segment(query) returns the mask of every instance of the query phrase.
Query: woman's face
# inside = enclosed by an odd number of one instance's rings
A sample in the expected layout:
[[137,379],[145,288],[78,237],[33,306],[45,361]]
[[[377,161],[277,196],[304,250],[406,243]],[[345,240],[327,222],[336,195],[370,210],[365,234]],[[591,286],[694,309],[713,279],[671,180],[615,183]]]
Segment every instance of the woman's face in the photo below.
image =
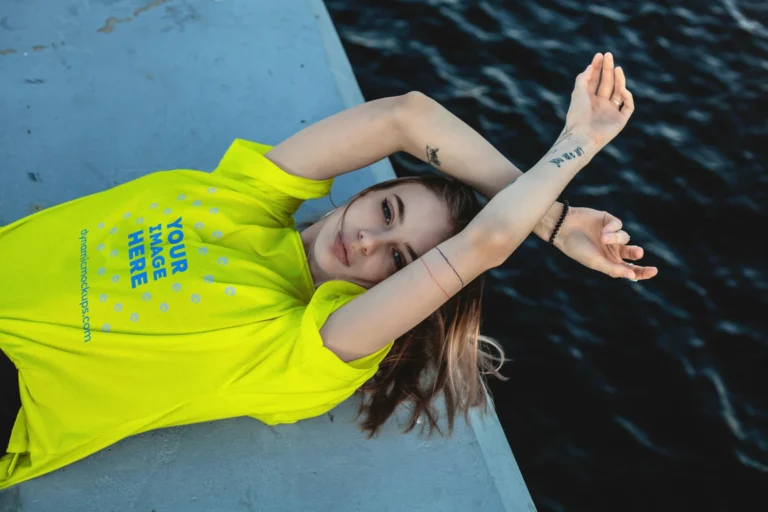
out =
[[348,208],[342,225],[342,215],[346,207],[342,206],[301,233],[306,251],[311,247],[309,262],[313,278],[316,283],[337,279],[353,282],[369,289],[450,237],[451,230],[448,207],[431,191],[419,183],[403,183],[385,190],[376,190],[358,199]]

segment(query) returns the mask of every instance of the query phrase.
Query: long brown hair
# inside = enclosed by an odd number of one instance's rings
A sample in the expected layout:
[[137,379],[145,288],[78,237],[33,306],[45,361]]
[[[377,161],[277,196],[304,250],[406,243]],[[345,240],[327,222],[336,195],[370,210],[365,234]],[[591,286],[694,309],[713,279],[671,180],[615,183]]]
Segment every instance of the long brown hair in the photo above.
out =
[[[381,361],[377,373],[355,392],[362,398],[357,416],[368,413],[360,428],[373,438],[402,402],[411,402],[414,406],[403,433],[408,433],[420,422],[422,414],[426,415],[430,436],[435,428],[443,435],[438,425],[439,415],[433,406],[436,400],[443,392],[450,436],[453,432],[455,415],[461,412],[469,423],[469,411],[472,407],[483,406],[482,412],[487,414],[490,395],[483,375],[490,374],[504,381],[509,380],[498,372],[506,359],[501,345],[493,339],[480,334],[481,306],[484,282],[482,273],[422,322],[396,340],[387,356]],[[435,175],[423,175],[393,179],[376,184],[363,190],[350,199],[343,214],[358,199],[373,191],[389,189],[402,183],[420,183],[446,203],[451,217],[452,236],[463,230],[482,208],[472,188],[449,176]],[[499,355],[489,353],[484,345],[492,346]],[[311,223],[301,223],[299,229],[303,229]]]

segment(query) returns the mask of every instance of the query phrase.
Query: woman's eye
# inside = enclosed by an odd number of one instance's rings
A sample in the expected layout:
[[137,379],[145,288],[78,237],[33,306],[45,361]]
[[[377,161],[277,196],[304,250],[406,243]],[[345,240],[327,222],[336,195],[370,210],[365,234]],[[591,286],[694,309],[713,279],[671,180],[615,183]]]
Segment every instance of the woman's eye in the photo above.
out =
[[403,268],[404,264],[402,256],[398,251],[394,251],[394,256],[395,266],[397,270]]
[[[390,224],[391,220],[391,212],[388,201],[385,198],[382,202],[382,211],[383,209],[385,219],[387,224]],[[396,271],[404,267],[404,260],[402,254],[395,250],[394,253],[394,260]]]
[[386,199],[382,201],[382,208],[384,212],[384,216],[387,223],[388,225],[391,221],[391,212],[389,208],[388,201],[387,203]]

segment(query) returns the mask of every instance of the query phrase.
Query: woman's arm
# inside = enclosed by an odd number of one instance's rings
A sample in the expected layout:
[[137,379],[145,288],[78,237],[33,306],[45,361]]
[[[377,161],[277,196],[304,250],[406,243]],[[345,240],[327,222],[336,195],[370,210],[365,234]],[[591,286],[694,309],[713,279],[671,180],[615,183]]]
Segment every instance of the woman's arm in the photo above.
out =
[[[471,186],[486,197],[490,199],[521,176],[523,172],[519,169],[481,135],[435,100],[417,91],[407,93],[404,97],[406,107],[399,110],[398,122],[403,135],[400,149]],[[562,203],[554,201],[532,230],[536,235],[545,240],[550,237],[562,211]]]
[[614,82],[614,73],[601,77],[595,92],[589,85],[594,67],[590,65],[577,78],[566,120],[567,130],[562,134],[549,152],[529,171],[496,194],[464,230],[438,246],[450,262],[450,266],[435,248],[331,314],[320,331],[324,345],[347,362],[375,352],[420,323],[460,290],[461,284],[453,269],[460,275],[466,284],[486,270],[499,265],[519,246],[559,194],[576,174],[606,144],[622,130],[634,110],[632,94],[626,89],[622,71],[615,72],[622,78]]
[[[436,102],[419,92],[410,92],[404,95],[384,98],[367,102],[342,111],[310,125],[272,148],[265,156],[288,173],[316,180],[327,179],[365,167],[399,151],[405,151],[471,186],[490,199],[523,173],[508,160],[477,132]],[[549,237],[562,211],[561,203],[554,203],[533,230],[543,240]]]
[[[438,246],[449,262],[450,266],[435,248],[331,314],[319,332],[324,345],[344,361],[351,361],[372,353],[419,324],[461,289],[461,284],[453,269],[468,283],[485,271],[501,264],[529,234],[536,223],[578,171],[586,165],[599,148],[586,137],[577,133],[559,141],[535,166],[513,183],[496,194],[464,230]],[[566,154],[575,156],[567,159],[562,158]]]

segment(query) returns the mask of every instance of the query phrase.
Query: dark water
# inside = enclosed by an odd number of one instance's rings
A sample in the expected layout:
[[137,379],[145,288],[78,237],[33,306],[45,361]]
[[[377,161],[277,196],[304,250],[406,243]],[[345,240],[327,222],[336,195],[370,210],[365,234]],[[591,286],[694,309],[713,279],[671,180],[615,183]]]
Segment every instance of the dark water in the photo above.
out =
[[[493,1],[326,0],[367,101],[420,89],[475,128],[523,171],[533,165],[551,145],[561,130],[574,78],[597,51],[611,51],[625,71],[637,108],[627,128],[569,186],[562,196],[576,205],[606,210],[621,218],[634,243],[646,248],[642,262],[660,269],[654,280],[635,283],[612,279],[580,266],[533,236],[500,268],[488,275],[483,332],[502,341],[512,362],[503,367],[509,382],[491,381],[497,412],[539,511],[624,510],[768,510],[768,370],[766,253],[758,249],[768,227],[765,205],[767,186],[768,1],[663,2]],[[424,172],[426,165],[402,154],[392,158],[399,176]]]

